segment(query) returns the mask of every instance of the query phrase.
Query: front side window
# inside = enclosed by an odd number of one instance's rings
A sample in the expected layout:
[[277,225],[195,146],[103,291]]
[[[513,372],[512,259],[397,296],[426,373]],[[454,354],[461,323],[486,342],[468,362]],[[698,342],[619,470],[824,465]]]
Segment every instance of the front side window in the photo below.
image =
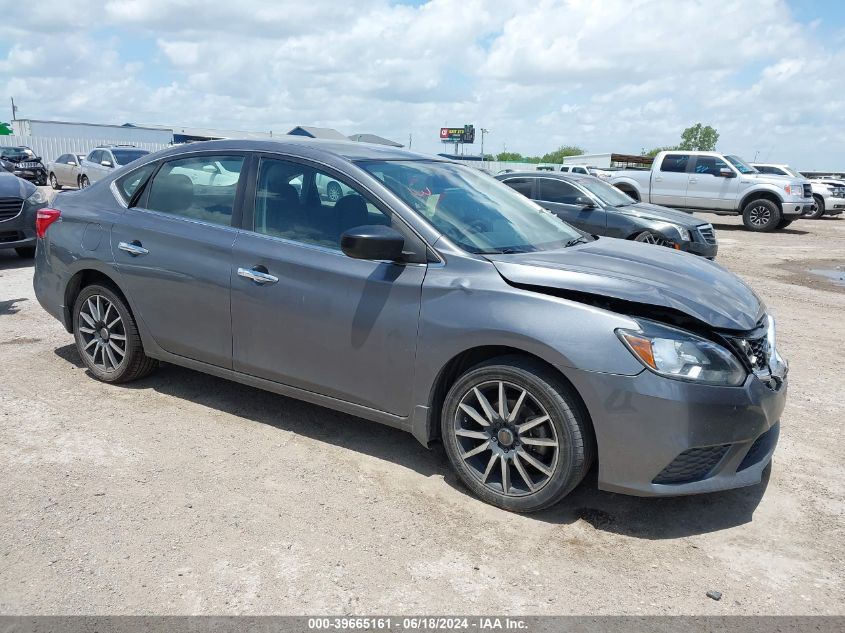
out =
[[512,178],[504,181],[506,185],[528,198],[532,198],[532,188],[534,179],[528,178]]
[[[230,225],[235,202],[236,193],[244,158],[240,156],[198,156],[165,162],[150,182],[146,208],[178,216],[226,226]],[[221,165],[226,165],[225,173],[221,169]]]
[[682,154],[670,154],[665,156],[661,164],[660,171],[665,172],[669,172],[682,173],[686,172],[690,159],[690,155]]
[[564,181],[553,179],[540,179],[539,184],[539,188],[538,199],[542,201],[565,204],[575,204],[576,199],[584,195],[575,187]]
[[87,160],[90,162],[99,164],[102,159],[102,150],[94,150],[88,154]]
[[742,174],[746,174],[757,173],[757,170],[746,163],[738,157],[733,155],[726,155],[725,158],[728,161]]
[[721,169],[729,169],[728,164],[719,158],[710,156],[699,156],[696,161],[695,172],[698,174],[703,174],[719,176]]
[[391,225],[391,220],[355,188],[349,186],[333,176],[306,165],[279,159],[263,158],[260,163],[255,202],[254,229],[258,233],[302,243],[340,250],[340,240],[343,233],[354,227],[369,225]]
[[483,254],[529,252],[562,248],[581,237],[580,233],[551,213],[504,184],[463,165],[430,160],[406,161],[360,161],[358,165],[378,179],[413,210],[461,248],[469,252]]
[[616,187],[596,178],[582,179],[579,184],[589,191],[600,200],[609,206],[620,207],[636,204],[636,201]]

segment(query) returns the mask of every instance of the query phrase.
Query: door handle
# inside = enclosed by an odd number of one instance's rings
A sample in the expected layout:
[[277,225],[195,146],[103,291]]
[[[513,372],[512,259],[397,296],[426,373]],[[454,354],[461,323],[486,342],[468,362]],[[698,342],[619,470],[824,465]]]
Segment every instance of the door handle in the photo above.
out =
[[697,179],[695,178],[690,178],[688,182],[691,184],[697,183]]
[[662,182],[663,178],[659,176],[656,176],[654,179],[654,181],[658,182]]
[[279,278],[266,272],[266,269],[262,270],[258,267],[250,269],[240,267],[237,271],[238,275],[251,280],[260,285],[278,282]]
[[128,243],[126,242],[120,242],[118,246],[119,249],[129,253],[130,255],[135,256],[145,255],[149,253],[149,250],[142,247],[141,243],[136,240]]

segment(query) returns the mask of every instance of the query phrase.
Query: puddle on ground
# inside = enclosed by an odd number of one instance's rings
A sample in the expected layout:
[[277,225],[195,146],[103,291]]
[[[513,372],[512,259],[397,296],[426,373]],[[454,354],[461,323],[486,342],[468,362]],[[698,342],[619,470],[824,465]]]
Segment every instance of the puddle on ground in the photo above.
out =
[[810,272],[816,275],[824,277],[837,285],[845,287],[845,270],[823,269],[811,269]]

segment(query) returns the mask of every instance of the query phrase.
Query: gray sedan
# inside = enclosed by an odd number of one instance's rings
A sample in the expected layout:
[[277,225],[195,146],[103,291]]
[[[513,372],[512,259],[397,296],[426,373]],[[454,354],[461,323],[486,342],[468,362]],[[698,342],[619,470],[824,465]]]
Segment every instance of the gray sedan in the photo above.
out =
[[[638,495],[683,495],[757,484],[775,449],[787,388],[787,365],[777,352],[774,321],[753,291],[734,275],[707,259],[635,242],[587,236],[496,180],[456,163],[381,146],[304,140],[215,141],[164,150],[111,173],[81,193],[58,193],[52,208],[40,210],[34,284],[39,303],[65,325],[92,377],[112,384],[146,377],[163,360],[407,430],[425,445],[440,440],[462,483],[482,500],[513,511],[539,511],[568,495],[597,460],[601,489]],[[325,201],[317,183],[326,178],[344,184],[344,196]]]
[[47,166],[49,176],[48,177],[49,182],[53,189],[60,190],[65,187],[77,187],[79,182],[80,170],[80,166],[86,154],[78,153],[66,153],[58,157]]

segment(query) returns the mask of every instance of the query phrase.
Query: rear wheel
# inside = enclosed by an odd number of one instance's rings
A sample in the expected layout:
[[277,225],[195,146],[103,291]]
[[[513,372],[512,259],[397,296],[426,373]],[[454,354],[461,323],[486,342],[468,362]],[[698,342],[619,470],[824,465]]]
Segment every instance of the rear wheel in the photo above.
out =
[[30,259],[34,257],[36,251],[35,247],[19,247],[14,249],[18,256],[25,259]]
[[80,188],[86,188],[90,186],[90,182],[87,176],[83,175],[80,179]]
[[441,424],[443,442],[452,466],[464,484],[483,501],[502,508],[519,512],[537,511],[553,505],[565,496],[583,479],[593,460],[594,444],[587,414],[575,393],[551,370],[538,362],[517,356],[508,356],[494,359],[467,371],[452,386],[444,402]]
[[812,211],[806,212],[802,216],[809,219],[818,219],[822,217],[825,213],[825,204],[823,196],[814,196],[814,200],[816,205],[816,209]]
[[77,348],[86,366],[95,377],[104,382],[117,383],[128,382],[146,376],[158,366],[158,362],[145,355],[135,321],[128,307],[120,295],[111,288],[103,285],[92,285],[84,288],[76,299],[73,311],[73,330]]
[[59,184],[57,179],[54,173],[51,172],[49,178],[50,183],[51,187],[55,190],[61,190],[63,186],[59,185]]
[[775,230],[778,226],[782,218],[782,213],[778,205],[771,201],[766,199],[759,199],[750,201],[743,210],[743,224],[749,230],[757,232],[767,232]]

